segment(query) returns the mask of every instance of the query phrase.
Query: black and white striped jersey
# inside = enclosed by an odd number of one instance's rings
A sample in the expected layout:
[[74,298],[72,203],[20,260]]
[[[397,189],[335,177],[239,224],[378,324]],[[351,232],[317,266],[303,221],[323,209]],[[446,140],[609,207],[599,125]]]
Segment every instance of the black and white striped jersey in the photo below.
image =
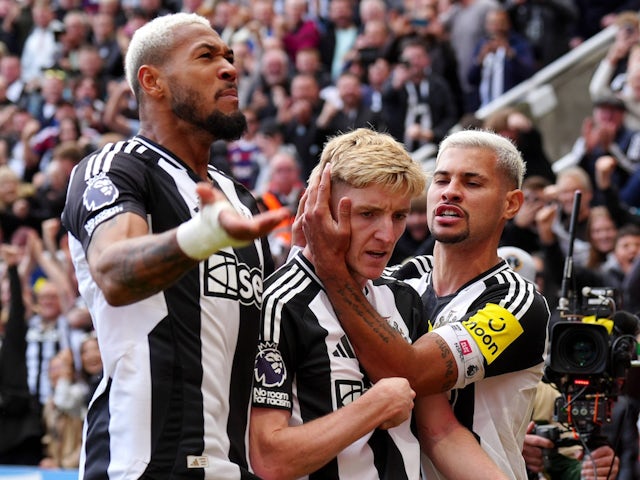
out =
[[[147,219],[151,233],[160,233],[175,227],[192,217],[199,209],[195,186],[200,179],[182,162],[165,149],[138,135],[130,140],[110,144],[85,158],[73,171],[62,221],[70,233],[70,247],[81,292],[92,314],[104,363],[104,379],[96,391],[88,412],[81,463],[81,479],[187,478],[208,479],[237,479],[256,478],[248,472],[246,437],[253,368],[259,328],[263,278],[274,270],[266,242],[258,240],[243,248],[225,248],[200,263],[166,290],[128,306],[114,307],[108,304],[90,274],[85,254],[93,232],[100,223],[124,212],[133,212]],[[209,174],[237,211],[249,216],[258,211],[249,192],[230,178],[210,166]]]
[[[330,413],[355,400],[371,386],[355,355],[352,347],[311,264],[302,254],[298,254],[266,280],[262,318],[262,327],[256,360],[253,397],[253,407],[286,409],[291,412],[290,425],[299,425]],[[327,480],[420,479],[420,457],[418,440],[412,422],[408,421],[398,427],[388,430],[374,430],[350,446],[321,469],[306,478]],[[365,294],[372,305],[410,342],[427,332],[428,324],[422,320],[422,306],[419,296],[409,287],[388,278],[366,283]]]
[[[411,284],[422,297],[426,318],[434,330],[444,338],[456,358],[459,376],[456,386],[449,395],[454,412],[459,422],[473,432],[485,450],[510,478],[526,479],[525,465],[521,452],[527,426],[530,421],[536,387],[542,376],[544,355],[547,343],[547,325],[549,318],[549,310],[545,299],[532,284],[513,271],[506,262],[502,262],[464,285],[453,295],[438,298],[433,291],[431,279],[433,260],[432,256],[418,256],[397,269],[389,269],[384,273]],[[423,464],[427,479],[442,478],[425,457]]]

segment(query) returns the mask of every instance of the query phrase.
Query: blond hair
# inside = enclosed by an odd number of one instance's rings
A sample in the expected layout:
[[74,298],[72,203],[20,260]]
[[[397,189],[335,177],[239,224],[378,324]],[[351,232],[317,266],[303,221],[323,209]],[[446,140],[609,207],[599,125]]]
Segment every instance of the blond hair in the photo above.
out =
[[309,179],[310,183],[319,177],[327,164],[331,163],[331,175],[332,183],[343,182],[355,188],[363,188],[373,185],[383,186],[392,193],[408,193],[413,197],[423,193],[426,185],[426,176],[419,164],[410,157],[403,144],[394,139],[391,135],[364,128],[360,128],[349,132],[332,137],[325,145],[319,162],[313,170]]
[[516,188],[520,189],[523,181],[526,170],[526,164],[523,159],[521,154],[515,146],[509,139],[491,131],[485,130],[461,130],[450,135],[441,142],[437,156],[436,162],[436,166],[445,151],[449,148],[480,148],[490,150],[495,154],[498,168],[504,175]]
[[125,72],[126,78],[136,98],[140,99],[140,85],[137,77],[138,71],[142,65],[163,65],[165,61],[171,57],[171,51],[174,46],[176,32],[182,27],[193,24],[202,24],[215,32],[206,18],[194,13],[177,13],[157,17],[142,26],[134,32],[127,50],[125,58]]

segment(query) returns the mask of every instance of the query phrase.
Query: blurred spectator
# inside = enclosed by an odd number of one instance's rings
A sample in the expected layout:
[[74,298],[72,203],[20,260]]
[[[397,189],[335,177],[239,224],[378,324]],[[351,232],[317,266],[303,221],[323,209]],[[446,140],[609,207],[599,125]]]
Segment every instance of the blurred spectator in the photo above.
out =
[[306,74],[314,76],[321,90],[331,84],[331,77],[328,71],[326,71],[321,61],[320,51],[316,48],[304,48],[297,51],[295,59],[295,72],[298,74]]
[[626,223],[634,223],[640,225],[640,210],[637,209],[640,205],[640,170],[636,171],[620,192],[618,188],[612,181],[612,177],[617,167],[617,160],[611,156],[606,155],[598,158],[595,165],[596,173],[596,184],[599,190],[603,195],[605,200],[604,203],[614,219],[615,223],[620,226]]
[[0,464],[11,465],[37,465],[43,455],[41,439],[43,433],[40,404],[38,400],[31,395],[27,381],[26,348],[27,325],[25,321],[27,314],[27,308],[23,299],[23,285],[17,267],[20,260],[19,247],[2,243],[0,247],[0,255],[6,266],[6,270],[0,283],[2,314],[2,321],[4,325],[4,333],[0,347],[0,432]]
[[[573,166],[558,173],[556,184],[545,189],[545,195],[549,203],[537,213],[536,219],[538,226],[538,232],[542,240],[542,232],[540,228],[541,218],[545,224],[545,231],[549,231],[558,242],[564,258],[569,252],[570,229],[570,223],[575,200],[575,192],[580,190],[581,194],[580,202],[577,206],[577,216],[574,231],[575,237],[573,247],[574,263],[578,265],[587,265],[589,248],[587,228],[593,196],[593,185],[586,171],[578,166]],[[546,244],[552,243],[548,235],[542,242]],[[551,223],[546,222],[550,219]]]
[[92,77],[86,76],[81,76],[75,83],[72,96],[74,102],[74,106],[82,133],[91,130],[97,132],[102,132],[106,129],[103,124],[103,116],[105,104],[101,97],[100,88],[96,80]]
[[[18,20],[23,7],[20,3],[13,0],[0,0],[0,40],[7,48],[12,55],[20,54],[24,40],[32,25],[26,25]],[[24,5],[29,9],[30,5]]]
[[54,284],[43,280],[33,288],[36,300],[34,309],[37,313],[29,319],[28,323],[26,356],[27,362],[28,381],[30,392],[44,405],[53,391],[48,374],[48,366],[50,361],[60,350],[71,347],[69,325],[64,317],[58,289]]
[[234,39],[230,45],[234,53],[234,66],[236,69],[238,81],[238,99],[240,108],[244,108],[249,104],[251,89],[255,83],[259,74],[258,67],[259,58],[251,46],[248,40],[237,39],[234,35]]
[[512,140],[522,155],[527,165],[525,178],[532,176],[540,176],[546,178],[551,183],[555,182],[555,175],[552,169],[551,164],[544,150],[542,137],[540,132],[535,126],[529,117],[514,107],[504,107],[497,110],[486,118],[484,122],[484,127]]
[[32,188],[27,184],[23,184],[20,179],[10,167],[6,166],[0,166],[0,229],[3,242],[9,243],[16,231],[22,227],[30,227],[35,229],[39,228],[39,220],[33,215],[29,198],[32,192]]
[[72,169],[85,156],[85,149],[82,149],[76,141],[72,140],[66,140],[59,143],[52,151],[52,158],[45,171],[41,173],[41,178],[34,181],[35,190],[33,198],[32,214],[41,221],[52,218],[59,218],[62,212],[65,203],[67,187]]
[[103,377],[103,366],[96,334],[92,331],[85,336],[80,346],[81,364],[81,370],[80,374],[81,380],[85,382],[87,387],[87,394],[85,398],[85,406],[88,405],[98,385]]
[[440,19],[448,32],[451,44],[455,52],[458,63],[458,75],[464,97],[464,113],[474,112],[475,103],[475,93],[468,81],[468,73],[473,63],[474,55],[474,49],[484,32],[485,18],[486,14],[500,5],[496,0],[460,0],[453,2],[448,2],[448,6],[441,12]]
[[279,17],[275,22],[276,34],[281,40],[290,62],[294,63],[297,52],[301,49],[306,48],[318,48],[320,45],[320,32],[314,20],[310,19],[306,17],[308,8],[306,0],[284,0],[284,8],[283,17]]
[[[214,2],[212,15],[208,16],[211,24],[221,37],[225,43],[229,44],[233,36],[242,24],[241,18],[239,18],[239,7],[235,2],[224,0]],[[158,15],[153,15],[147,18],[152,18]],[[157,1],[158,5],[161,5],[161,1]]]
[[430,59],[425,44],[418,38],[406,42],[403,46],[400,61],[394,68],[391,78],[383,92],[383,112],[386,116],[385,121],[391,135],[404,142],[409,152],[414,152],[419,148],[428,144],[437,145],[444,137],[459,118],[451,92],[445,80],[429,71]]
[[505,0],[504,6],[509,14],[514,30],[527,39],[532,47],[537,69],[546,66],[564,54],[569,50],[569,43],[574,23],[577,17],[578,12],[573,0],[550,0],[546,1],[530,0]]
[[545,195],[545,190],[551,183],[547,178],[535,175],[524,179],[521,189],[524,195],[524,201],[518,213],[510,220],[505,225],[500,242],[500,246],[511,246],[516,247],[528,252],[533,252],[538,251],[541,247],[536,224],[536,216],[538,211],[547,204],[548,200]]
[[458,112],[464,112],[464,97],[458,74],[458,62],[457,57],[444,26],[440,21],[438,11],[438,0],[415,0],[412,9],[394,22],[394,35],[390,45],[387,49],[386,59],[394,61],[401,55],[401,49],[403,44],[407,39],[416,37],[424,41],[430,56],[430,70],[445,79],[455,99]]
[[391,68],[389,63],[386,59],[378,58],[367,69],[366,83],[369,88],[366,93],[364,99],[365,103],[375,112],[382,112],[382,100],[383,90],[391,74]]
[[13,103],[17,105],[22,105],[22,101],[25,90],[25,83],[21,77],[21,68],[20,57],[13,55],[5,55],[0,58],[0,75],[7,83],[7,98]]
[[345,69],[351,62],[359,62],[365,70],[377,59],[382,57],[386,57],[393,40],[392,32],[384,19],[380,20],[374,19],[363,24],[363,30],[357,37],[352,48],[344,55],[344,63]]
[[97,47],[91,44],[85,44],[77,49],[77,56],[79,64],[72,81],[83,77],[93,79],[98,89],[98,94],[101,99],[106,97],[106,86],[109,79],[104,75],[103,68],[103,60]]
[[43,70],[54,67],[58,47],[54,32],[54,13],[50,4],[49,0],[35,0],[33,6],[33,12],[34,28],[26,39],[21,56],[22,78],[29,85],[41,77]]
[[425,244],[430,241],[430,233],[427,222],[426,201],[426,195],[422,195],[413,199],[412,198],[410,210],[407,216],[405,230],[399,239],[389,260],[387,265],[397,265],[416,255],[420,249],[425,248]]
[[26,102],[26,106],[31,114],[39,123],[41,128],[52,125],[60,103],[65,100],[65,90],[68,86],[68,76],[64,71],[57,69],[48,69],[40,74],[40,85],[38,90],[29,92]]
[[573,0],[578,10],[578,17],[575,24],[574,33],[570,41],[571,48],[574,48],[600,31],[604,28],[614,24],[618,14],[625,11],[636,11],[640,10],[640,0]]
[[476,44],[473,54],[473,62],[468,72],[468,81],[476,96],[472,105],[473,110],[485,106],[512,88],[530,77],[535,71],[535,61],[533,55],[533,50],[527,39],[512,30],[508,13],[502,9],[497,9],[488,12],[485,18],[485,36]]
[[75,10],[71,10],[64,14],[62,32],[60,33],[59,40],[60,47],[56,56],[56,67],[61,69],[70,74],[79,70],[82,64],[82,60],[79,55],[80,48],[89,41],[90,26],[88,16],[83,11]]
[[227,146],[227,159],[231,173],[236,180],[245,186],[248,190],[252,191],[256,188],[258,177],[262,168],[266,165],[266,160],[256,140],[259,127],[259,121],[256,112],[250,109],[244,109],[243,112],[247,122],[247,129],[240,139],[232,142],[229,142]]
[[289,151],[285,149],[277,152],[270,161],[270,176],[267,190],[257,200],[261,210],[275,210],[284,206],[290,207],[291,215],[272,230],[268,238],[271,251],[276,268],[284,264],[291,247],[291,230],[295,217],[299,202],[304,192],[304,181],[301,176],[301,168],[295,156]]
[[604,283],[620,292],[623,284],[624,278],[631,270],[633,263],[640,253],[640,226],[630,224],[621,227],[618,231],[615,240],[615,245],[611,253],[600,267],[599,271],[603,274]]
[[607,260],[607,258],[614,249],[618,230],[614,221],[606,207],[602,206],[591,207],[588,220],[587,231],[587,238],[590,246],[588,259],[585,265],[590,269],[599,270]]
[[285,51],[279,48],[267,49],[262,57],[259,68],[259,74],[250,90],[248,106],[258,112],[258,116],[260,120],[269,117],[275,117],[278,108],[288,95],[290,78],[290,63],[287,55]]
[[107,79],[118,79],[124,75],[123,58],[116,36],[116,25],[114,15],[104,12],[98,12],[91,17],[91,30],[92,36],[91,41],[98,49],[99,54],[102,60],[102,70]]
[[[612,183],[617,188],[621,188],[640,165],[640,132],[628,129],[624,124],[625,106],[623,101],[617,97],[607,96],[594,101],[593,113],[583,121],[581,137],[574,144],[571,153],[553,165],[556,172],[570,165],[580,165],[588,173],[593,185],[595,185],[595,164],[597,159],[604,155],[612,155],[618,162],[611,179]],[[597,189],[595,203],[602,203],[604,199],[602,193]]]
[[135,98],[127,81],[123,79],[116,83],[112,83],[109,87],[108,99],[104,107],[102,121],[106,129],[127,137],[135,135],[138,131],[139,127],[139,121],[137,117],[137,106]]
[[70,350],[66,349],[61,351],[52,358],[49,364],[49,379],[53,389],[52,395],[48,398],[43,410],[43,417],[45,425],[45,433],[42,440],[45,447],[45,456],[40,463],[40,467],[48,469],[59,468],[69,469],[78,467],[82,440],[82,429],[86,406],[87,385],[83,383],[75,381],[73,358]]
[[324,23],[322,33],[320,44],[320,48],[322,56],[322,61],[325,67],[331,74],[332,81],[335,81],[343,70],[345,66],[345,56],[354,46],[358,33],[358,27],[356,24],[356,6],[353,0],[330,0],[328,17]]
[[606,55],[599,63],[592,76],[589,86],[589,94],[593,100],[615,93],[621,92],[624,88],[628,81],[629,56],[633,46],[637,44],[640,37],[640,20],[637,12],[622,12],[615,18],[616,32],[614,41],[608,50]]
[[273,37],[276,33],[274,28],[274,24],[276,17],[274,7],[274,2],[271,0],[255,0],[251,3],[250,16],[247,22],[236,31],[231,40],[232,43],[239,42],[247,42],[250,49],[258,59],[265,50],[263,40]]
[[629,271],[625,276],[622,287],[623,303],[625,309],[632,312],[640,313],[640,295],[637,294],[640,290],[640,255],[634,261]]
[[283,101],[278,111],[277,120],[282,126],[285,142],[295,146],[302,166],[303,176],[306,178],[318,161],[321,149],[325,141],[320,130],[317,125],[317,119],[323,107],[323,101],[320,97],[319,86],[314,76],[301,74],[295,76],[291,82],[291,96]]
[[363,101],[363,87],[359,78],[351,73],[344,73],[337,79],[337,88],[340,104],[329,101],[325,101],[322,111],[316,120],[323,136],[327,137],[346,132],[362,127],[369,128],[379,131],[387,130],[380,114],[371,110]]

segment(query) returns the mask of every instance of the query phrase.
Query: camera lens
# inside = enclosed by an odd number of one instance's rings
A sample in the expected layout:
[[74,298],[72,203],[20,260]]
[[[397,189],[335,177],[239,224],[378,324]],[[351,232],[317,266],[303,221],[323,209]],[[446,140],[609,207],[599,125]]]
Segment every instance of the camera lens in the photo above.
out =
[[609,344],[608,333],[605,328],[599,325],[570,322],[560,322],[553,326],[551,342],[551,368],[558,373],[581,374],[600,374],[606,370]]
[[575,338],[567,339],[567,346],[569,350],[566,355],[570,361],[579,368],[583,368],[587,367],[593,363],[594,359],[598,358],[597,345],[591,337],[579,333],[572,336]]

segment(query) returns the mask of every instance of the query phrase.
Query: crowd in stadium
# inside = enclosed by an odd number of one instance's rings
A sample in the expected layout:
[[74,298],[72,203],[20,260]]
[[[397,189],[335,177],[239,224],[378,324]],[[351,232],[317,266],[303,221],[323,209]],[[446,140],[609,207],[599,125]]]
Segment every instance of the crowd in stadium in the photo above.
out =
[[[247,130],[237,141],[213,143],[209,161],[247,187],[265,211],[290,206],[292,215],[268,237],[276,265],[283,265],[291,247],[291,228],[309,176],[328,138],[363,126],[391,133],[417,159],[433,158],[441,140],[461,127],[487,128],[512,140],[527,162],[522,210],[505,227],[501,245],[511,248],[512,265],[535,282],[548,301],[554,322],[557,318],[565,258],[572,249],[578,293],[582,287],[610,287],[620,308],[640,313],[640,16],[640,0],[4,0],[0,2],[0,287],[0,464],[38,465],[44,468],[78,468],[83,420],[103,369],[90,315],[80,296],[68,248],[68,236],[60,221],[73,168],[85,156],[111,142],[120,142],[139,132],[137,103],[124,74],[123,59],[133,32],[153,18],[172,12],[195,12],[205,17],[234,52],[240,107],[247,120]],[[615,39],[592,75],[589,90],[583,93],[594,104],[569,155],[558,166],[545,154],[545,140],[526,110],[506,106],[480,121],[473,113],[610,25],[616,29]],[[399,263],[416,254],[432,252],[433,244],[426,222],[426,196],[415,200],[390,264]],[[619,479],[639,478],[636,420],[640,411],[638,392],[625,396],[632,440],[616,451],[622,460]],[[572,244],[570,230],[576,189],[582,192]]]

